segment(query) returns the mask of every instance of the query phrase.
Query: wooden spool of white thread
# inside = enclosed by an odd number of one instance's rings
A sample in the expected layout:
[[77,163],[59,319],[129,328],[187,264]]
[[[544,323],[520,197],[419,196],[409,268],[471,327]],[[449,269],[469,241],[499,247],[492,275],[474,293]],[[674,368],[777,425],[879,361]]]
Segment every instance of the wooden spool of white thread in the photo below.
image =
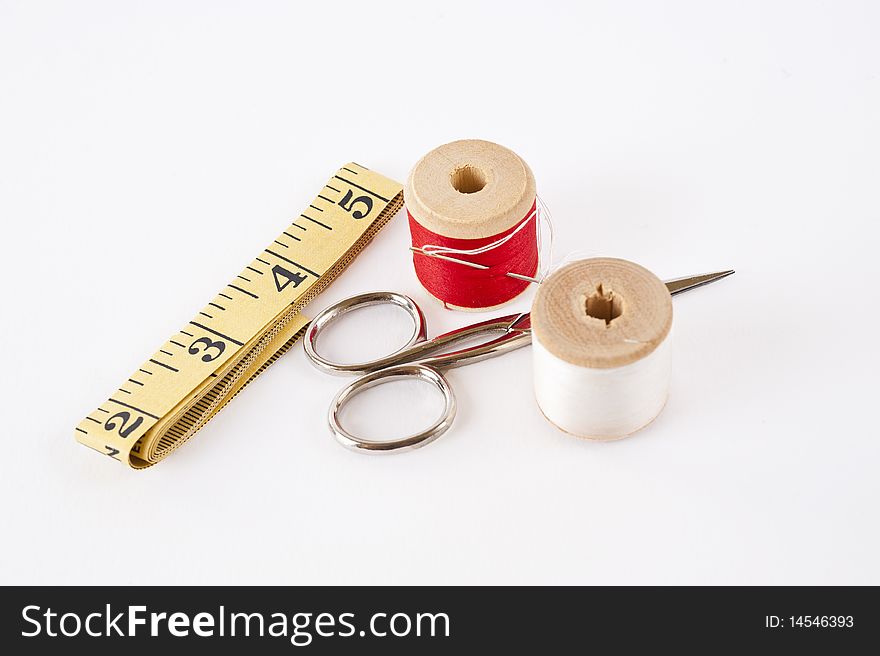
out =
[[571,263],[556,271],[540,284],[531,313],[533,337],[534,383],[537,402],[545,417],[558,428],[576,436],[597,440],[610,440],[622,438],[644,427],[659,415],[667,399],[671,365],[671,333],[673,315],[671,297],[664,283],[648,270],[635,263],[613,258],[594,258]]

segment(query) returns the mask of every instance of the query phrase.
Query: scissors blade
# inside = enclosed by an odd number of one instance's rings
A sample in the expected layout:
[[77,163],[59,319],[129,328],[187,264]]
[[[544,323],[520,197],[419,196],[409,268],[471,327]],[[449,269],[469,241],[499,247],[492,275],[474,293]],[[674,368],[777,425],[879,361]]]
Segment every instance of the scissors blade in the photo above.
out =
[[[689,276],[663,281],[672,296],[718,280],[733,274],[735,270],[728,270],[711,273]],[[531,328],[530,313],[522,313],[514,318],[507,328],[508,332],[529,332]],[[512,318],[509,316],[500,318],[506,320]]]
[[672,296],[716,281],[733,274],[735,270],[727,270],[717,272],[679,278],[663,281]]

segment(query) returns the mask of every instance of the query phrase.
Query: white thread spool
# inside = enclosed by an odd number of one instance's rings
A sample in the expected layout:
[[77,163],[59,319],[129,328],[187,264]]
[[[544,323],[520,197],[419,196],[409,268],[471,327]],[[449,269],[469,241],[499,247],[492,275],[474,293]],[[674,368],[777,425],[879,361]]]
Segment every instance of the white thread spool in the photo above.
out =
[[533,337],[534,385],[537,402],[545,417],[558,428],[573,435],[598,440],[620,439],[644,427],[659,415],[667,399],[671,365],[672,302],[666,286],[652,272],[634,263],[614,258],[594,258],[571,263],[554,272],[539,287],[531,313]]

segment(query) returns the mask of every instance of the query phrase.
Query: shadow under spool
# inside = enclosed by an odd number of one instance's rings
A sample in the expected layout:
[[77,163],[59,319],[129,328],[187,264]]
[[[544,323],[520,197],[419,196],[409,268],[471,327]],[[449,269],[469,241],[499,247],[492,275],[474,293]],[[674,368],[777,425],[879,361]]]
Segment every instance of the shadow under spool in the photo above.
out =
[[[454,254],[455,258],[483,265],[489,269],[479,269],[418,253],[413,254],[414,267],[419,280],[426,291],[450,309],[475,311],[491,309],[503,305],[520,294],[529,286],[528,282],[506,276],[507,271],[534,277],[538,267],[536,196],[535,179],[527,164],[511,150],[491,142],[479,140],[460,140],[438,147],[421,158],[412,169],[403,192],[414,248],[421,248],[428,244],[463,250],[480,248],[516,232],[505,244],[479,254]],[[517,231],[523,222],[531,223]]]

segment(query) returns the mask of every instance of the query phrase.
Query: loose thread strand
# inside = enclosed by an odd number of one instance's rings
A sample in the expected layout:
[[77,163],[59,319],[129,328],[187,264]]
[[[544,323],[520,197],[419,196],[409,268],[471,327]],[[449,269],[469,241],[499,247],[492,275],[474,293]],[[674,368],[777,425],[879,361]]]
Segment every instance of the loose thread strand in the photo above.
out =
[[553,224],[549,209],[540,196],[536,196],[536,209],[526,217],[514,231],[504,237],[484,246],[473,249],[458,249],[432,244],[425,244],[420,248],[411,246],[410,250],[415,253],[483,270],[489,270],[489,266],[471,262],[462,259],[450,257],[450,254],[465,255],[477,255],[486,253],[499,247],[506,243],[527,226],[533,219],[537,218],[537,248],[540,255],[543,251],[542,227],[546,224],[549,236],[547,258],[538,258],[546,262],[536,277],[512,272],[505,272],[506,276],[539,285],[549,273],[552,266],[553,245],[554,239]]

